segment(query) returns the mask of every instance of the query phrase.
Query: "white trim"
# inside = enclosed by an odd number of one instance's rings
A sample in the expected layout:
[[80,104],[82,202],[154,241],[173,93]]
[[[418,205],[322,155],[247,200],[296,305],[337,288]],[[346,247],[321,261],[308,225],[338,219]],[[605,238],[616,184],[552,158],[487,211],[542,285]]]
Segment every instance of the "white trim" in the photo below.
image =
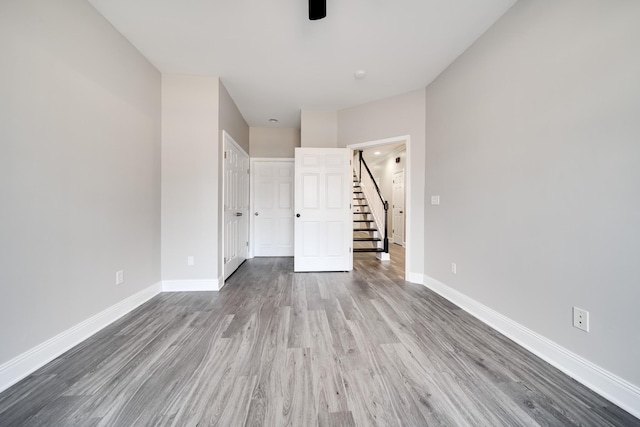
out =
[[423,274],[421,273],[410,272],[406,273],[406,278],[405,280],[412,283],[420,284],[424,284],[423,279]]
[[224,273],[217,279],[216,280],[217,284],[216,285],[217,289],[214,290],[218,291],[221,290],[226,284],[226,282],[224,278]]
[[170,280],[162,281],[162,292],[182,292],[205,291],[218,291],[221,287],[219,284],[219,279],[209,279],[205,280]]
[[160,282],[148,287],[70,328],[1,365],[0,366],[0,393],[27,376],[104,328],[149,300],[161,292],[161,284]]
[[412,273],[411,270],[413,267],[411,261],[411,256],[414,251],[412,244],[413,240],[411,236],[411,217],[412,213],[411,206],[411,168],[410,164],[411,152],[411,135],[404,135],[390,138],[346,145],[346,147],[354,150],[395,143],[404,142],[406,149],[405,176],[405,219],[406,223],[405,232],[405,280],[414,283],[422,284],[422,273]]
[[571,377],[630,413],[636,417],[640,418],[640,387],[636,386],[574,353],[552,341],[454,289],[424,274],[424,285],[453,303],[539,357]]

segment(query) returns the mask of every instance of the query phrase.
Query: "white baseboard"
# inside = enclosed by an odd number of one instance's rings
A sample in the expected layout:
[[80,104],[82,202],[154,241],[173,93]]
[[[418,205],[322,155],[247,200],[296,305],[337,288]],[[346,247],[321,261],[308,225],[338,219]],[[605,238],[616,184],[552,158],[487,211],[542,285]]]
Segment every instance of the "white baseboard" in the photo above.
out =
[[170,280],[162,281],[162,292],[177,292],[200,291],[219,291],[224,284],[222,280],[222,286],[220,286],[220,279],[211,279],[207,280]]
[[640,388],[613,374],[559,345],[454,289],[424,274],[424,285],[453,303],[539,357],[589,388],[640,419]]
[[424,284],[423,279],[424,275],[420,273],[416,273],[408,272],[407,271],[405,280],[412,283],[419,284]]
[[0,393],[62,354],[88,338],[115,321],[160,293],[161,289],[160,281],[158,282],[74,326],[7,362],[0,365]]
[[217,290],[220,290],[225,286],[226,282],[223,276],[220,276],[217,280]]

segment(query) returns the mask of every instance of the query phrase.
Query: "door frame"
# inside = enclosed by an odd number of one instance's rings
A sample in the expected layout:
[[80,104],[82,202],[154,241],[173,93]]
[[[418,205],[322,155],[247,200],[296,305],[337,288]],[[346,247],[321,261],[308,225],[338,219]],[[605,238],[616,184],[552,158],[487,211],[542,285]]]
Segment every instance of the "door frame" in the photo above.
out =
[[[219,255],[219,261],[221,266],[222,266],[220,274],[222,281],[220,288],[223,286],[226,281],[224,268],[225,268],[224,256],[225,250],[225,209],[224,205],[225,197],[225,170],[224,152],[225,150],[225,141],[227,140],[236,148],[247,157],[250,166],[250,159],[249,155],[233,138],[229,133],[224,130],[222,130],[223,135],[221,151],[222,170],[221,187],[221,212],[220,233],[221,251]],[[250,241],[250,230],[249,221],[247,221],[247,236]],[[249,191],[251,187],[250,178],[248,179]],[[249,251],[247,251],[247,260],[249,257]],[[250,177],[250,169],[248,174]]]
[[410,219],[411,211],[411,181],[410,177],[411,173],[410,165],[411,153],[411,135],[405,135],[394,137],[346,145],[347,149],[358,150],[377,146],[386,145],[404,142],[406,146],[405,183],[405,221],[406,225],[405,230],[405,280],[410,281],[412,275],[411,255],[413,252],[413,240],[411,232],[411,223]]
[[[255,232],[255,223],[254,216],[251,212],[255,212],[255,189],[253,185],[251,185],[253,181],[253,171],[255,170],[254,166],[256,162],[289,162],[294,164],[294,158],[269,158],[257,157],[255,158],[250,158],[250,217],[249,226],[250,231],[249,248],[248,258],[254,258]],[[295,179],[295,175],[293,178]],[[293,191],[293,185],[292,188]]]

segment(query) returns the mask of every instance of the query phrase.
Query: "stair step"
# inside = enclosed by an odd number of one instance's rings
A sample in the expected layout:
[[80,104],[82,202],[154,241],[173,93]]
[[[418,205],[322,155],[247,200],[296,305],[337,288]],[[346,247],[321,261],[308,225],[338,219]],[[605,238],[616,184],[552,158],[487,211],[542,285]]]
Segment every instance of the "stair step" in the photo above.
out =
[[382,239],[381,238],[367,237],[354,237],[353,240],[355,242],[375,242],[382,241]]
[[378,231],[377,228],[354,228],[354,232],[362,231],[369,232]]
[[359,222],[361,223],[368,222],[370,223],[375,221],[371,220],[354,220],[354,222]]
[[353,200],[366,200],[366,198],[362,197],[354,197]]
[[384,252],[384,249],[382,248],[353,248],[353,252],[372,252],[379,253]]
[[353,207],[361,207],[370,206],[367,204],[356,204],[358,205],[353,205]]
[[367,215],[371,213],[371,212],[366,211],[364,212],[353,212],[354,215]]

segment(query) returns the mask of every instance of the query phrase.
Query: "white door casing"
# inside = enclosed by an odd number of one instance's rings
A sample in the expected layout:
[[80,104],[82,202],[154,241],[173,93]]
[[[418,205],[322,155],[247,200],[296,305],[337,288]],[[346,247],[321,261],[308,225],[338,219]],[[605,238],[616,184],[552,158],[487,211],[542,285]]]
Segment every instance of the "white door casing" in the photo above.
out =
[[405,214],[405,199],[404,176],[404,170],[395,172],[393,175],[392,200],[392,213],[393,217],[392,221],[393,233],[392,231],[393,242],[399,244],[404,244]]
[[223,187],[223,199],[224,203],[223,216],[223,234],[224,238],[223,249],[224,258],[223,261],[224,277],[225,281],[248,257],[249,216],[249,155],[224,131]]
[[353,262],[352,255],[353,216],[351,208],[351,190],[352,182],[350,161],[351,157],[351,150],[344,148],[295,148],[295,211],[296,215],[294,219],[295,241],[294,272],[313,271],[351,271]]
[[253,251],[253,256],[294,256],[294,163],[293,159],[282,159],[276,160],[262,159],[260,160],[252,160],[251,175],[252,179]]

